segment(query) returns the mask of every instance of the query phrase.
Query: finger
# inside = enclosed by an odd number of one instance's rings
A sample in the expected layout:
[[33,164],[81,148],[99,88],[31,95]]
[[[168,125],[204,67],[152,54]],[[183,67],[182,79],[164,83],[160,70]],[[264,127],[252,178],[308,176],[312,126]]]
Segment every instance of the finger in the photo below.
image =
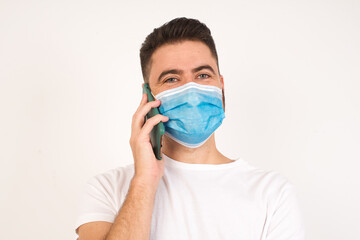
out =
[[158,101],[153,101],[147,103],[143,106],[133,115],[132,124],[132,134],[136,135],[135,136],[139,134],[140,131],[144,124],[145,120],[145,115],[154,107],[159,107],[157,106],[161,103]]
[[[147,100],[147,95],[148,94],[144,93],[142,94],[142,98],[140,103],[136,111],[135,112],[132,117],[131,128],[131,134],[132,136],[136,136],[140,130],[141,129],[136,128],[135,126],[135,122],[136,116],[138,113],[140,108],[145,104],[144,101]],[[143,119],[142,124],[144,124],[145,120],[146,119]],[[138,126],[138,123],[137,124]]]
[[136,111],[138,111],[141,107],[147,103],[147,94],[145,93],[143,93],[141,101]]
[[134,115],[133,119],[133,123],[134,127],[142,127],[144,123],[144,119],[146,115],[151,109],[159,106],[160,105],[160,101],[158,100],[154,101],[152,101],[147,103],[141,107],[139,109]]
[[147,103],[147,97],[148,97],[146,93],[143,93],[142,99],[140,103],[141,105],[145,105],[143,104]]
[[[134,120],[142,107],[147,103],[147,94],[145,93],[143,93],[142,98],[140,104],[135,112],[133,116],[132,123],[132,130],[134,125]],[[143,125],[145,121],[145,119],[142,119],[142,120],[141,124]],[[139,123],[136,124],[139,125]]]
[[149,135],[151,131],[154,127],[156,125],[160,122],[166,122],[170,119],[168,117],[160,114],[157,115],[147,120],[144,125],[142,129],[141,130],[140,137],[149,137]]

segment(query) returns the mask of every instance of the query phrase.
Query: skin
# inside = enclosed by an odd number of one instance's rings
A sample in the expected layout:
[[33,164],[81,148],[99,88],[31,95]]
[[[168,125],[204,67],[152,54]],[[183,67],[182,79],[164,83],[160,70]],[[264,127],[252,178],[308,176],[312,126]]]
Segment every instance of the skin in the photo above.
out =
[[[160,180],[164,173],[164,161],[156,159],[152,150],[149,134],[154,126],[160,122],[168,122],[168,117],[158,114],[144,123],[144,118],[149,109],[160,106],[160,101],[147,102],[147,95],[143,94],[140,104],[133,116],[130,143],[134,159],[135,173],[130,185],[126,198],[113,224],[101,221],[86,223],[78,228],[79,240],[96,240],[149,239],[152,213],[157,188]],[[178,43],[164,45],[157,49],[152,56],[148,82],[154,95],[166,90],[177,87],[190,82],[215,86],[224,89],[224,79],[219,73],[215,59],[206,45],[197,41],[183,41]],[[163,139],[163,153],[175,160],[186,163],[209,164],[222,164],[234,161],[224,156],[216,149],[214,133],[203,145],[197,148],[188,148],[181,145],[166,136]]]

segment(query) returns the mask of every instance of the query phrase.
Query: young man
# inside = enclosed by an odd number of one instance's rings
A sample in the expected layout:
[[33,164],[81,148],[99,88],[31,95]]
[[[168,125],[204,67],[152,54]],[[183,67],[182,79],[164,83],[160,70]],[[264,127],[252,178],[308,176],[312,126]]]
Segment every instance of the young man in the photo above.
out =
[[[130,143],[135,164],[115,169],[97,176],[89,181],[85,192],[76,227],[80,240],[151,239],[164,240],[193,239],[299,240],[304,238],[304,231],[294,186],[277,173],[255,168],[242,159],[232,160],[224,156],[217,150],[213,133],[219,127],[224,117],[224,81],[219,72],[217,52],[210,31],[205,25],[194,19],[179,18],[171,21],[152,32],[146,39],[140,51],[141,63],[144,81],[148,83],[157,101],[147,102],[147,95],[143,95],[141,102],[133,117]],[[163,160],[157,160],[154,155],[149,136],[152,128],[161,121],[167,126],[162,148]],[[145,115],[154,107],[159,107],[160,114],[144,122]]]

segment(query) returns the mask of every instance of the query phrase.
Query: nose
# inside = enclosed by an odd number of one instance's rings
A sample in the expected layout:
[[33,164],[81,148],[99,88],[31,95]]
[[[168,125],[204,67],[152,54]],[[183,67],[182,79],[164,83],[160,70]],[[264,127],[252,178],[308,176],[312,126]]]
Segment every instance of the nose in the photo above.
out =
[[195,79],[193,78],[193,74],[189,73],[187,73],[183,75],[183,80],[181,85],[182,85],[186,84],[190,82],[194,82]]

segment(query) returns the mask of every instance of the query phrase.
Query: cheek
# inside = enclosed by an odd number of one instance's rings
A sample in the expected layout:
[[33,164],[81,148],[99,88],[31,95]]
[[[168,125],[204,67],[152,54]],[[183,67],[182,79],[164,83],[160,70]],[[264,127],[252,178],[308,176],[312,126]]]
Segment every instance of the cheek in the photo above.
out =
[[223,89],[223,85],[220,79],[218,80],[216,80],[216,84],[213,85],[219,88],[222,89]]
[[156,94],[158,94],[164,91],[179,87],[187,83],[179,81],[178,82],[170,83],[165,83],[160,85],[156,88],[157,92]]
[[170,89],[174,87],[170,87],[165,85],[156,85],[152,87],[150,86],[151,91],[154,96],[155,96],[160,93],[162,92]]
[[155,94],[156,96],[159,92],[157,87],[153,85],[149,84],[150,89],[153,96],[155,97]]

